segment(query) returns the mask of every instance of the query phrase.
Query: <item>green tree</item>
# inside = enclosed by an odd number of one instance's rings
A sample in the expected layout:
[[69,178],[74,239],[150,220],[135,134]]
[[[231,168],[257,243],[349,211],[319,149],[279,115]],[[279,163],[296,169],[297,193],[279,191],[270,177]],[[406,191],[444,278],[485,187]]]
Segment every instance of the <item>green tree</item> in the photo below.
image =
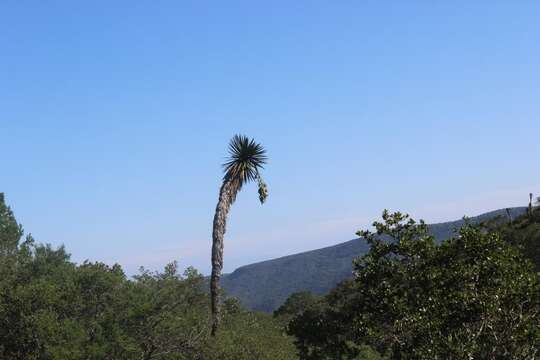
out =
[[189,267],[181,276],[176,263],[171,263],[161,272],[152,272],[142,269],[140,274],[128,280],[119,265],[111,266],[97,262],[73,263],[64,248],[38,244],[30,236],[21,242],[22,228],[1,198],[0,236],[9,251],[1,252],[0,260],[0,360],[129,360],[152,359],[156,360],[297,359],[291,337],[285,334],[281,323],[268,314],[261,314],[245,310],[237,300],[227,299],[224,303],[223,321],[220,332],[214,337],[210,336],[210,298],[204,288],[207,281],[195,270]]
[[237,300],[233,299],[227,299],[224,303],[222,325],[218,334],[213,341],[208,344],[208,352],[205,359],[220,360],[290,360],[297,359],[296,350],[292,338],[284,332],[282,323],[269,314],[248,311],[242,308]]
[[223,265],[223,249],[227,218],[230,209],[243,185],[252,181],[258,181],[259,190],[259,198],[262,204],[267,196],[267,188],[260,174],[260,170],[267,161],[264,148],[253,140],[241,135],[235,135],[230,142],[229,147],[229,157],[227,161],[224,165],[224,175],[215,212],[213,223],[212,244],[212,257],[211,255],[212,269],[210,283],[212,319],[212,333],[214,336],[219,325],[220,315],[220,292],[219,281]]
[[23,230],[22,225],[18,224],[10,207],[6,205],[4,193],[0,193],[0,259],[5,259],[7,255],[13,254],[18,249],[19,242],[23,235]]
[[77,266],[69,261],[69,256],[62,247],[55,249],[50,246],[25,242],[16,256],[15,266],[9,277],[0,280],[0,350],[1,358],[16,359],[122,359],[124,351],[120,343],[122,332],[119,321],[122,309],[118,302],[122,287],[126,280],[119,266],[110,267],[100,263],[87,263]]
[[143,269],[140,275],[135,276],[134,281],[128,283],[127,290],[125,294],[125,305],[128,314],[122,323],[137,355],[136,359],[202,359],[202,354],[209,334],[208,317],[208,295],[203,291],[204,279],[196,270],[189,268],[185,271],[183,276],[178,274],[177,263],[173,262],[167,265],[162,273],[152,273]]
[[374,222],[375,234],[368,231],[359,232],[371,245],[370,251],[355,262],[354,280],[344,282],[326,297],[326,304],[305,312],[291,321],[288,331],[297,337],[297,345],[303,359],[355,358],[359,353],[358,348],[367,345],[393,359],[413,358],[418,359],[474,358],[479,359],[531,359],[537,355],[540,344],[539,322],[540,304],[540,281],[530,262],[523,258],[521,253],[501,238],[498,233],[487,232],[480,226],[465,225],[454,238],[437,245],[423,222],[418,223],[401,213],[388,214],[385,210],[382,222]]
[[529,212],[518,217],[510,224],[501,218],[496,218],[485,224],[490,231],[499,233],[502,238],[508,243],[522,252],[524,256],[531,260],[539,272],[540,268],[540,208],[535,206]]
[[281,320],[285,323],[287,323],[293,318],[301,314],[308,309],[315,305],[321,301],[321,297],[313,294],[307,291],[302,291],[291,294],[286,300],[278,309],[274,311],[274,317],[275,317]]

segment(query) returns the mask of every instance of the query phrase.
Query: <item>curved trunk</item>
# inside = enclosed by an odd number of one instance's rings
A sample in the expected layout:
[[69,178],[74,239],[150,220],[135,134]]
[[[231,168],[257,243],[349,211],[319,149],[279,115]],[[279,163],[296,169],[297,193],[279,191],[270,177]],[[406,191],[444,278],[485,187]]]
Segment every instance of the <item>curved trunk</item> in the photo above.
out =
[[225,179],[220,189],[219,198],[216,208],[213,222],[212,245],[212,256],[211,254],[212,269],[210,283],[212,322],[212,337],[216,334],[220,319],[220,289],[219,282],[223,265],[223,258],[224,236],[226,229],[227,216],[231,206],[235,200],[237,194],[240,189],[240,185],[232,179]]

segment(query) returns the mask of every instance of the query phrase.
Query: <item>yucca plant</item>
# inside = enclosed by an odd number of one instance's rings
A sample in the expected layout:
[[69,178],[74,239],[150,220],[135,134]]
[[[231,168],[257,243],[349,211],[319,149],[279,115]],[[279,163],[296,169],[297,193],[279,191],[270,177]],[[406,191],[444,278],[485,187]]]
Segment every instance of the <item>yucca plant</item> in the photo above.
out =
[[226,229],[227,217],[230,209],[243,185],[253,181],[257,181],[260,204],[264,203],[268,195],[267,187],[261,176],[260,171],[267,160],[265,149],[260,144],[255,142],[254,140],[242,135],[235,135],[231,140],[229,144],[229,156],[227,160],[223,165],[224,170],[224,174],[213,221],[212,246],[212,253],[211,257],[212,265],[212,270],[210,282],[212,322],[212,335],[215,335],[219,326],[220,318],[220,289],[219,282],[223,265],[223,258],[224,236]]

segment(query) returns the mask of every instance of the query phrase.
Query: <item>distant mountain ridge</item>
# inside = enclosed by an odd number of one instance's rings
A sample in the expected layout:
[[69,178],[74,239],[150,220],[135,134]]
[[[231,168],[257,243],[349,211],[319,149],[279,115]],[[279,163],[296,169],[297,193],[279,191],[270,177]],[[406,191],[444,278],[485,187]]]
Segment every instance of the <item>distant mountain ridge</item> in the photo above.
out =
[[[228,274],[224,274],[221,282],[228,295],[236,297],[247,307],[254,310],[269,312],[274,310],[282,304],[290,294],[300,291],[309,291],[316,294],[324,294],[333,288],[336,284],[352,275],[352,261],[370,250],[368,245],[363,238],[357,238],[340,244],[243,266]],[[453,221],[428,225],[431,233],[438,241],[449,239],[464,223],[464,219]],[[469,218],[471,222],[476,223],[486,221],[499,216],[507,216],[505,209],[500,209]],[[526,211],[526,207],[516,207],[510,209],[511,216],[515,218]]]

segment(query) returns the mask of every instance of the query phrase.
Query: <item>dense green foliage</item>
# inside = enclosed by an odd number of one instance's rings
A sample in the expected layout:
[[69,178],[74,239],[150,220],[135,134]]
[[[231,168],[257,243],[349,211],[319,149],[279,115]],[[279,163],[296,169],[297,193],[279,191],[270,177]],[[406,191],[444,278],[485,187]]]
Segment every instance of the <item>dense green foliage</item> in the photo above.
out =
[[366,345],[393,359],[531,359],[538,355],[540,347],[540,279],[531,262],[525,259],[519,250],[504,240],[498,232],[487,232],[479,225],[464,225],[455,237],[438,244],[423,222],[417,223],[404,214],[384,212],[382,222],[375,222],[376,234],[366,231],[357,234],[365,237],[371,247],[368,253],[355,261],[355,279],[344,281],[321,301],[310,304],[289,323],[289,332],[295,336],[302,359],[357,359]]
[[[437,239],[451,233],[447,226],[417,223],[401,213],[383,213],[383,221],[374,223],[376,232],[358,232],[368,249],[353,262],[354,276],[340,283],[323,297],[304,291],[292,294],[272,315],[248,311],[233,297],[223,303],[221,328],[216,337],[211,337],[210,300],[206,287],[208,283],[195,269],[189,268],[180,274],[176,263],[171,263],[161,272],[140,271],[139,275],[129,279],[118,265],[110,266],[97,262],[73,263],[63,247],[55,248],[37,243],[30,235],[23,239],[23,231],[0,193],[0,359],[48,360],[53,359],[109,359],[113,360],[150,359],[173,360],[240,359],[357,359],[532,359],[540,355],[540,276],[538,272],[538,253],[540,234],[540,209],[535,208],[516,216],[483,216],[488,224],[464,221],[455,224],[459,231],[443,242]],[[336,247],[333,254],[349,256],[350,248]]]
[[217,337],[210,338],[210,304],[203,277],[190,267],[180,276],[176,263],[171,263],[159,274],[144,270],[131,280],[127,278],[120,267],[88,262],[78,265],[71,262],[64,248],[54,248],[36,243],[30,236],[23,240],[23,230],[0,195],[0,359],[40,360],[45,359],[125,360],[132,359],[296,359],[295,349],[291,338],[284,334],[279,321],[266,314],[258,314],[244,310],[237,301],[229,300],[225,303],[222,329]]
[[510,244],[518,248],[528,258],[532,260],[535,265],[537,270],[540,270],[540,207],[531,207],[526,213],[514,219],[502,216],[498,216],[487,223],[487,227],[492,231],[496,231],[500,233],[503,239]]

